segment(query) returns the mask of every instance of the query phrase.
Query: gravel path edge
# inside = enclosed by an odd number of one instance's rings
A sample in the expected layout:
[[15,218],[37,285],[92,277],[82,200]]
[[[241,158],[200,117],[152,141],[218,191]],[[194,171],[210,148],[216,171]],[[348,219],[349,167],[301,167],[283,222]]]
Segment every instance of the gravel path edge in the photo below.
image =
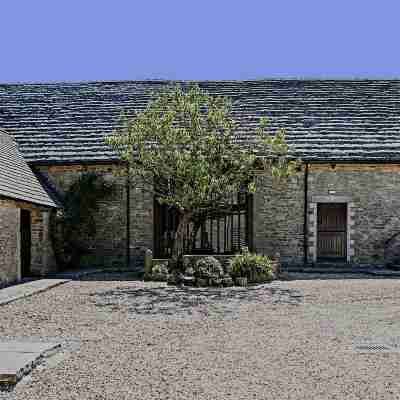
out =
[[[6,290],[11,292],[13,291],[17,292],[18,290],[20,293],[16,295],[11,295],[3,300],[0,299],[0,306],[6,305],[16,301],[20,299],[26,298],[32,296],[36,294],[42,293],[56,287],[71,281],[70,279],[61,279],[55,280],[54,278],[53,282],[49,282],[49,283],[41,287],[32,290],[31,282],[19,285],[8,287],[0,290],[0,294],[3,294]],[[42,280],[32,281],[36,283],[47,280],[48,281],[50,279],[46,279]],[[25,288],[21,287],[25,285]],[[23,290],[26,288],[26,291]]]

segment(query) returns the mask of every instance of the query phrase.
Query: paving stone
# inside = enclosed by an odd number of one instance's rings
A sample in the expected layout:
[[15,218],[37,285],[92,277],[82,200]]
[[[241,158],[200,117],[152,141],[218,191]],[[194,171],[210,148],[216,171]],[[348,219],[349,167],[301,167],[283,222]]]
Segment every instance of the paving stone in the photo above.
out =
[[[3,341],[5,342],[0,341],[0,353],[8,352],[29,353],[42,353],[52,348],[59,346],[57,343],[39,342],[30,343],[32,342],[7,341]],[[1,358],[4,354],[0,354]]]
[[62,284],[69,282],[71,280],[65,279],[40,279],[28,283],[20,284],[5,288],[0,290],[0,306],[3,305],[8,304],[16,300],[36,294],[50,289]]
[[34,343],[13,341],[0,343],[0,384],[16,384],[23,376],[31,371],[43,356],[47,353],[59,347],[61,345],[57,343],[50,343],[38,342]]

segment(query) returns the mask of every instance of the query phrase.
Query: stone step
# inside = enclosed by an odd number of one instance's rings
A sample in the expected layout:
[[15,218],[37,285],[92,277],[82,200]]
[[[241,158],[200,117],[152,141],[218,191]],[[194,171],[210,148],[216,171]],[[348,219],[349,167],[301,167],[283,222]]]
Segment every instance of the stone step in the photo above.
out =
[[43,358],[52,354],[60,348],[60,343],[36,342],[29,342],[25,341],[21,342],[13,340],[14,341],[0,341],[0,384],[14,385],[25,375],[31,372],[31,371]]
[[347,264],[344,266],[339,266],[332,264],[316,264],[312,266],[304,266],[300,265],[296,266],[292,265],[283,267],[282,271],[288,272],[307,273],[330,274],[350,274],[352,273],[373,275],[377,276],[386,277],[400,277],[400,269],[399,271],[387,269],[380,267],[368,266],[362,267],[355,265],[351,265]]

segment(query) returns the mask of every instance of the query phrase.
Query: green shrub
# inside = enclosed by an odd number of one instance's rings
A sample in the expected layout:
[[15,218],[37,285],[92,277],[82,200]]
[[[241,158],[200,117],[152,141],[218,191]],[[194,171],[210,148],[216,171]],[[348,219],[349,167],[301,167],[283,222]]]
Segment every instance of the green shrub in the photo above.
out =
[[169,277],[169,272],[167,263],[160,263],[153,266],[151,274],[151,279],[157,281],[168,281]]
[[246,277],[249,283],[258,283],[272,280],[274,276],[272,268],[272,261],[267,256],[259,255],[245,251],[243,253],[235,256],[230,262],[232,270],[232,277],[236,278],[241,277]]
[[220,285],[222,281],[223,275],[224,277],[224,272],[220,262],[215,258],[211,256],[207,256],[202,258],[195,263],[193,267],[195,279],[207,280],[212,285]]

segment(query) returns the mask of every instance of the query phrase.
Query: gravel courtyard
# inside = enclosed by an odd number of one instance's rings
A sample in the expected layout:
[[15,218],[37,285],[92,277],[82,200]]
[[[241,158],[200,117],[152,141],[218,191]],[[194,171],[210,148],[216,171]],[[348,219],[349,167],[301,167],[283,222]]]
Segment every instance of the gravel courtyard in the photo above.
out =
[[[211,399],[400,399],[400,351],[395,351],[397,342],[400,350],[400,281],[393,279],[367,279],[363,276],[320,276],[292,275],[292,280],[243,289],[178,289],[155,283],[127,280],[121,275],[95,275],[85,281],[74,281],[41,294],[0,307],[0,339],[17,338],[23,340],[59,340],[63,346],[63,351],[48,359],[14,388],[0,393],[0,399]],[[359,352],[353,346],[366,341],[393,343],[393,351]]]

